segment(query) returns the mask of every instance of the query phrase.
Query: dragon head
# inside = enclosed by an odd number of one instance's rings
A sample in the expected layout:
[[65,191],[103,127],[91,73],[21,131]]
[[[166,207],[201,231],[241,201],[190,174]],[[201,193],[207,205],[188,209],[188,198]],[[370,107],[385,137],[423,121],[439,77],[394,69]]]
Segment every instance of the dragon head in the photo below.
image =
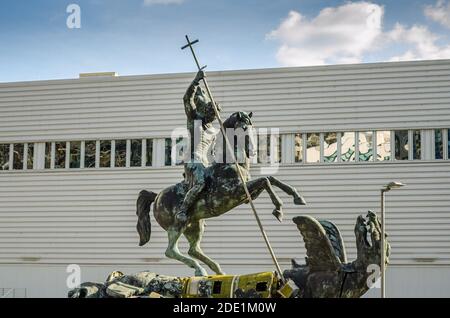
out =
[[[354,230],[356,239],[357,258],[353,263],[355,267],[360,269],[365,268],[370,264],[381,264],[381,246],[382,242],[381,237],[381,224],[380,220],[374,212],[369,210],[365,219],[362,215],[358,216]],[[388,259],[390,252],[390,246],[386,239],[387,235],[385,236],[385,247],[386,263],[388,263]]]

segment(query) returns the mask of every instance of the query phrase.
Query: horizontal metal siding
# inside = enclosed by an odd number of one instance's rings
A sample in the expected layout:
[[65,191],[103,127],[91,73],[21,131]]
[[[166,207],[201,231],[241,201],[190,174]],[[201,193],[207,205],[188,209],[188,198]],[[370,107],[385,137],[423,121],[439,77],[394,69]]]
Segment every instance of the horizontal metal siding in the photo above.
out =
[[[106,264],[162,264],[171,263],[163,256],[167,241],[165,232],[161,230],[152,217],[152,236],[149,246],[137,247],[138,238],[136,231],[135,201],[138,192],[145,188],[156,192],[181,179],[181,170],[178,166],[160,169],[114,169],[74,171],[8,172],[0,173],[0,263],[34,263],[49,264],[53,263]],[[281,167],[277,177],[299,188],[309,204],[305,207],[294,206],[289,197],[277,190],[285,204],[285,221],[279,224],[271,214],[273,207],[267,195],[263,195],[255,202],[275,251],[283,264],[287,264],[291,257],[303,258],[305,253],[301,237],[291,220],[295,215],[308,214],[335,222],[342,231],[350,260],[355,257],[355,241],[353,231],[357,215],[366,213],[368,209],[379,210],[379,187],[389,181],[397,179],[409,185],[403,189],[390,192],[387,197],[387,228],[392,246],[392,264],[420,264],[424,262],[450,265],[450,163],[438,162],[427,163],[411,162],[403,163],[304,165],[293,165]],[[219,218],[208,220],[203,245],[205,252],[223,264],[270,264],[270,259],[249,207],[244,206]],[[259,176],[259,167],[254,167],[253,177]],[[181,245],[182,250],[187,249],[184,240]]]
[[[216,98],[223,106],[226,114],[240,110],[254,111],[255,115],[255,124],[260,127],[279,127],[282,132],[307,131],[323,131],[331,127],[335,130],[362,129],[419,128],[449,127],[450,119],[450,60],[418,62],[386,63],[299,68],[214,72],[208,74]],[[182,97],[193,74],[168,74],[118,77],[114,78],[92,78],[0,84],[0,142],[25,141],[36,141],[122,137],[154,137],[169,136],[173,128],[185,125]]]

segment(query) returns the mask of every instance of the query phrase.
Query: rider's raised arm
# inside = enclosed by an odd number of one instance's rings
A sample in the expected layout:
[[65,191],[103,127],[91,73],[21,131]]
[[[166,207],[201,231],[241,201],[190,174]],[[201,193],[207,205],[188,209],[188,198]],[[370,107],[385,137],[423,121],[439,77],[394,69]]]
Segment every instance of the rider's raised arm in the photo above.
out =
[[183,99],[184,103],[185,111],[188,118],[194,118],[195,111],[196,109],[194,101],[194,98],[196,90],[196,86],[198,86],[198,83],[192,82],[188,88],[185,94]]
[[188,118],[194,118],[195,116],[196,106],[194,100],[195,95],[197,87],[199,86],[199,82],[204,76],[204,75],[203,71],[199,71],[196,76],[192,82],[189,86],[185,94],[183,99],[184,103],[185,111]]

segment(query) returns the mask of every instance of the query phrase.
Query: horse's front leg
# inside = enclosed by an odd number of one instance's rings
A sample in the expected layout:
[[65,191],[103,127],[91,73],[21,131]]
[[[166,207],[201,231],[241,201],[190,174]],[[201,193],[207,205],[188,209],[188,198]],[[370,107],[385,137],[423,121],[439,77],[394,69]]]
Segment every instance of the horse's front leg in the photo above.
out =
[[281,200],[278,196],[274,191],[268,178],[262,177],[247,182],[247,186],[252,197],[252,199],[256,199],[260,195],[263,190],[266,190],[275,206],[275,208],[272,213],[281,223],[283,214],[282,209],[283,204]]
[[305,200],[298,192],[295,188],[287,184],[272,176],[267,177],[271,184],[272,185],[277,187],[286,193],[292,196],[294,200],[294,204],[299,205],[306,205],[306,201]]

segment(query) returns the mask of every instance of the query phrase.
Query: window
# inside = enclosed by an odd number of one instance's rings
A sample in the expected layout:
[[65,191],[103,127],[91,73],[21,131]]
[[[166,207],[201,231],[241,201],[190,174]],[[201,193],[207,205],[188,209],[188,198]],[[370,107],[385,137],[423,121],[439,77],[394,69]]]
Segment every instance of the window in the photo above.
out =
[[450,159],[450,127],[447,131],[447,159]]
[[303,160],[303,141],[302,134],[295,134],[295,162],[302,162]]
[[391,160],[391,132],[389,131],[377,131],[376,135],[377,147],[377,160],[380,161],[387,161]]
[[81,156],[81,142],[73,141],[75,142],[70,142],[70,168],[80,168]]
[[337,142],[337,133],[333,132],[333,133],[324,133],[323,148],[324,153],[323,158],[324,162],[336,162],[337,160],[338,149]]
[[27,146],[28,146],[27,155],[27,169],[33,169],[34,165],[34,144],[32,143],[28,143]]
[[126,140],[116,140],[115,143],[115,167],[126,167]]
[[146,142],[146,166],[152,166],[152,162],[153,148],[153,139],[147,139]]
[[142,164],[142,140],[136,139],[137,140],[132,140],[130,141],[131,145],[130,164],[131,167],[140,167]]
[[180,137],[176,139],[176,143],[175,148],[176,146],[176,151],[175,156],[176,154],[175,163],[177,165],[181,165],[189,159],[188,156],[187,150],[188,142],[188,138],[186,138]]
[[270,161],[269,156],[270,158],[270,135],[268,134],[260,134],[262,135],[258,135],[258,158],[257,162],[260,163],[269,163]]
[[45,167],[46,169],[50,169],[51,167],[52,147],[52,143],[50,142],[46,142],[45,145]]
[[355,160],[355,133],[353,132],[346,132],[342,134],[341,139],[341,161],[346,162],[356,161]]
[[16,170],[22,170],[24,165],[24,161],[23,163],[24,157],[24,144],[14,144],[13,147],[13,169]]
[[420,160],[421,158],[421,131],[419,130],[415,130],[412,132],[413,140],[412,142],[413,146],[413,159],[416,160]]
[[0,170],[8,170],[9,168],[9,162],[10,148],[10,144],[0,144]]
[[401,131],[396,131],[394,132],[395,138],[395,159],[398,160],[408,160],[409,156],[408,157],[409,152],[409,148],[408,131],[406,130],[399,130]]
[[372,161],[373,159],[373,133],[374,132],[371,131],[367,132],[359,132],[358,135],[359,159],[358,157],[359,161]]
[[100,156],[99,163],[100,167],[110,167],[111,165],[111,141],[106,140],[102,140],[101,142],[100,140]]
[[95,168],[96,160],[96,141],[85,141],[85,148],[84,167],[87,168]]
[[442,129],[436,129],[435,132],[434,140],[435,146],[434,144],[435,152],[435,159],[443,159],[443,136]]
[[55,142],[55,167],[56,169],[61,168],[65,168],[66,154],[66,142]]
[[[281,136],[277,135],[266,134],[258,135],[258,163],[264,164],[277,163],[281,162]],[[272,145],[272,141],[274,141],[275,145]]]
[[171,161],[172,157],[171,151],[172,149],[172,139],[170,138],[165,138],[165,165],[167,166],[171,166],[172,160]]
[[307,147],[306,161],[307,163],[311,163],[320,162],[320,135],[317,133],[310,133],[308,134],[307,135],[307,144],[306,149]]

